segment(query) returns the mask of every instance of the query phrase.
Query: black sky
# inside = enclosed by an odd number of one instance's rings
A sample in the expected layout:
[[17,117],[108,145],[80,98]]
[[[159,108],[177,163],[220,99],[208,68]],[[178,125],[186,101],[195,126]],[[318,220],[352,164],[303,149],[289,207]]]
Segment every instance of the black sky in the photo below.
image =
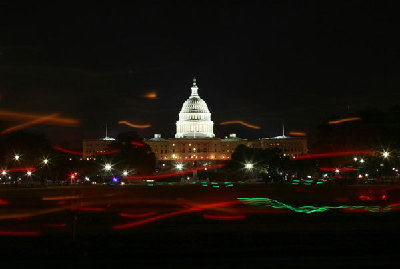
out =
[[[107,122],[113,135],[129,128],[117,125],[119,119],[141,124],[153,124],[150,129],[140,131],[141,135],[148,137],[160,132],[167,137],[173,136],[178,113],[184,100],[189,96],[192,76],[197,75],[200,95],[208,103],[215,124],[216,134],[222,136],[234,131],[240,136],[249,138],[278,135],[282,121],[292,130],[310,130],[328,116],[362,109],[369,106],[382,107],[398,104],[400,96],[398,22],[397,9],[386,1],[316,1],[270,1],[266,2],[232,1],[186,1],[134,2],[100,1],[88,3],[66,1],[40,2],[0,1],[0,109],[48,114],[59,112],[65,116],[79,118],[83,124],[77,128],[55,127],[47,128],[35,127],[53,138],[75,140],[100,136]],[[228,120],[241,120],[261,126],[261,130],[251,130],[236,126],[224,127],[217,124]],[[157,92],[159,99],[145,100],[139,96],[150,91]]]

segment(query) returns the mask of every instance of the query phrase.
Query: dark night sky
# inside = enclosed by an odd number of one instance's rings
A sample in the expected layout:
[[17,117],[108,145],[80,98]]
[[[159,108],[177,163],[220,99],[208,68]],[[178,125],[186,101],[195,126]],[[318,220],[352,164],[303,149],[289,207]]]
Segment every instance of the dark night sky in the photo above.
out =
[[[116,1],[100,1],[89,4],[67,1],[37,2],[0,1],[0,110],[8,110],[48,114],[59,112],[64,116],[79,118],[82,123],[79,128],[57,127],[33,127],[34,131],[43,131],[53,139],[77,141],[103,135],[104,124],[108,123],[112,135],[129,128],[116,124],[120,119],[142,124],[152,123],[152,128],[138,132],[147,138],[154,133],[162,133],[166,138],[174,135],[175,125],[181,105],[189,96],[192,77],[197,75],[200,95],[208,103],[215,125],[215,132],[219,137],[233,131],[242,137],[252,138],[279,134],[282,119],[289,130],[310,130],[328,116],[334,114],[346,114],[347,110],[354,111],[370,106],[383,107],[399,104],[399,26],[397,9],[383,1],[339,1],[297,2],[273,1],[253,3],[232,1],[143,2],[139,4],[131,1],[116,5]],[[220,121],[241,120],[261,126],[262,130],[253,130],[238,126],[219,126]],[[147,100],[139,96],[150,91],[157,92],[159,99]]]

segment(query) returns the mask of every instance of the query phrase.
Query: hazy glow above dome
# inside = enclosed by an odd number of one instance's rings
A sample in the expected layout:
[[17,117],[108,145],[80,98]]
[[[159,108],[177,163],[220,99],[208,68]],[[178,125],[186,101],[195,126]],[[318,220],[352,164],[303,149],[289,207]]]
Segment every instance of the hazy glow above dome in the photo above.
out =
[[191,96],[185,101],[179,114],[179,119],[176,123],[177,127],[176,138],[211,138],[215,137],[213,130],[213,123],[211,120],[211,114],[206,103],[198,94],[198,88],[196,84],[196,77],[193,80],[193,85],[191,88]]

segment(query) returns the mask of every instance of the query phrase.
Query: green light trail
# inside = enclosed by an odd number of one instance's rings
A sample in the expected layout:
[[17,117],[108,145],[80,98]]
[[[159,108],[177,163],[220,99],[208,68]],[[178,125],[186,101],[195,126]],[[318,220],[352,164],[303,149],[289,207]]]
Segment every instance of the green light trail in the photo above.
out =
[[301,206],[297,207],[286,204],[273,199],[267,198],[236,198],[239,200],[245,205],[263,207],[278,209],[288,209],[297,213],[305,213],[307,214],[324,212],[333,209],[344,209],[355,210],[360,209],[365,210],[371,212],[387,212],[391,210],[390,206],[385,207],[379,206],[356,206],[352,205],[332,206]]

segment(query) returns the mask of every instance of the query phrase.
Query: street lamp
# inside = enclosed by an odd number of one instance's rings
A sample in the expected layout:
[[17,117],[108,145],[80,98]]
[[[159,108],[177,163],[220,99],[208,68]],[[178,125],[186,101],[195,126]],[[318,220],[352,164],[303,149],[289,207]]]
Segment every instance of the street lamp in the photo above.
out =
[[360,159],[360,163],[364,163],[364,159]]
[[6,170],[4,170],[0,173],[4,176],[7,174]]
[[46,166],[47,165],[49,161],[48,159],[44,159],[43,162]]
[[104,167],[104,170],[109,171],[111,171],[112,167],[113,166],[109,163],[106,163]]
[[176,169],[178,170],[182,170],[183,168],[183,164],[180,163],[176,165]]
[[17,162],[20,158],[20,155],[16,154],[14,157],[14,158]]
[[249,169],[253,169],[254,165],[251,163],[246,163],[245,166],[245,168],[251,170]]
[[123,171],[123,176],[127,176],[128,175],[128,171],[126,170]]
[[32,172],[31,171],[27,171],[27,176],[29,176],[29,178],[32,174]]
[[384,151],[382,154],[382,155],[384,158],[388,158],[390,154],[388,153],[390,152]]

